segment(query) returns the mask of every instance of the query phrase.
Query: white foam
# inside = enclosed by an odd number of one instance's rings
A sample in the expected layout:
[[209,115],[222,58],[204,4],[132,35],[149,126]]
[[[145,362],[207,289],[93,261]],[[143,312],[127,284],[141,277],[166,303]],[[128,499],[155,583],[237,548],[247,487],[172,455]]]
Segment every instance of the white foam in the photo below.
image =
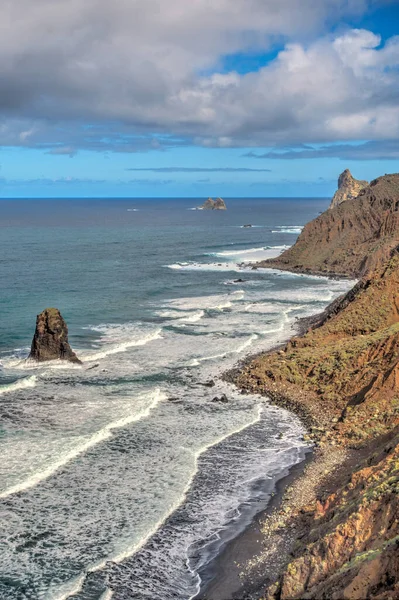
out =
[[219,358],[223,358],[230,354],[238,354],[242,352],[248,348],[257,339],[259,335],[253,334],[248,338],[246,339],[244,343],[240,345],[236,348],[230,350],[226,350],[225,352],[218,354],[210,356],[205,356],[197,358],[191,361],[189,366],[197,366],[206,361],[214,360]]
[[36,387],[37,380],[37,376],[31,376],[19,380],[13,383],[0,386],[0,395],[13,392],[21,389],[32,388]]
[[275,225],[276,229],[284,231],[285,230],[289,230],[296,229],[301,231],[304,227],[303,225],[284,225],[282,226],[276,226]]
[[204,317],[205,313],[203,310],[201,310],[197,312],[191,315],[192,316],[183,317],[177,320],[180,322],[194,323],[199,321],[200,320]]
[[89,328],[92,330],[104,333],[99,342],[105,346],[100,352],[92,351],[84,353],[80,353],[81,360],[86,361],[94,361],[105,358],[110,355],[125,352],[130,348],[134,347],[143,346],[152,341],[162,338],[162,329],[153,330],[143,335],[143,330],[139,327],[128,325],[105,325]]
[[237,271],[241,270],[238,266],[233,263],[199,263],[194,262],[190,263],[176,263],[168,265],[163,265],[167,268],[174,270],[199,271]]
[[[78,593],[82,588],[85,579],[85,575],[102,570],[109,562],[118,564],[132,556],[145,545],[154,534],[163,526],[166,521],[185,501],[187,494],[191,487],[193,481],[198,472],[199,464],[199,458],[207,451],[233,435],[242,431],[260,421],[262,413],[262,407],[259,403],[257,406],[257,413],[251,421],[240,426],[219,437],[213,441],[194,452],[189,448],[180,448],[193,456],[193,469],[180,497],[176,500],[164,516],[137,542],[129,546],[129,545],[112,555],[100,560],[89,566],[85,574],[62,586],[62,592],[69,584],[73,589],[73,593]],[[65,600],[68,596],[57,595],[51,596],[51,600]]]
[[232,250],[210,253],[207,256],[221,257],[225,262],[200,263],[198,262],[181,262],[164,266],[174,270],[205,271],[239,271],[243,269],[247,263],[251,263],[277,257],[290,246],[280,245],[280,246],[253,248],[242,250]]
[[302,228],[298,228],[281,228],[277,230],[272,230],[272,233],[285,233],[300,234],[302,230]]
[[4,498],[35,486],[55,473],[60,468],[93,446],[112,437],[112,430],[121,428],[131,424],[149,416],[150,413],[162,399],[163,401],[168,397],[157,388],[151,395],[152,400],[144,410],[136,414],[124,417],[109,423],[100,430],[96,432],[83,442],[56,460],[41,471],[36,473],[25,480],[7,489],[0,493],[0,498]]
[[288,246],[282,245],[281,246],[265,247],[252,248],[243,250],[231,250],[213,253],[210,255],[230,258],[242,262],[251,262],[259,260],[264,260],[268,258],[273,258],[280,255],[282,252],[288,248]]
[[[209,309],[220,310],[231,307],[233,303],[242,300],[245,294],[245,290],[236,290],[229,294],[209,296],[202,296],[173,299],[165,301],[166,304],[176,310],[182,311],[205,310]],[[189,317],[193,316],[191,312]],[[185,315],[182,316],[186,319]]]
[[126,212],[137,212],[140,210],[136,208],[130,208],[126,210],[128,211]]
[[[71,362],[66,360],[59,359],[48,361],[38,362],[35,360],[27,358],[16,357],[14,356],[9,359],[3,360],[3,365],[7,368],[26,371],[54,369],[65,370],[69,370],[73,369],[77,370],[81,370],[82,368],[80,364]],[[28,387],[35,387],[33,386],[25,386]]]

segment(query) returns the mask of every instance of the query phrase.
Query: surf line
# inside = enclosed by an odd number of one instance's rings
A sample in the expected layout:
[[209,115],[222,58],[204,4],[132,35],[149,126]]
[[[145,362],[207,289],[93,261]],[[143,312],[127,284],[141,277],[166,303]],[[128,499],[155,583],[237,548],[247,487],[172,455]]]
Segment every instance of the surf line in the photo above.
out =
[[22,378],[12,383],[4,385],[5,386],[0,386],[0,395],[8,393],[22,389],[31,388],[35,387],[37,382],[37,376],[31,376],[29,377]]
[[60,459],[43,470],[24,481],[9,488],[0,493],[0,499],[5,498],[9,496],[33,487],[53,474],[60,468],[93,446],[112,437],[114,429],[118,429],[147,417],[160,401],[168,398],[164,393],[163,395],[158,387],[153,394],[154,397],[151,403],[140,413],[126,417],[110,423],[90,437],[91,438],[65,455]]
[[[65,584],[56,592],[50,595],[46,595],[45,600],[65,600],[82,590],[87,575],[104,569],[108,563],[119,564],[124,560],[132,556],[146,544],[149,540],[164,524],[167,520],[184,502],[191,487],[193,481],[198,472],[199,466],[199,458],[207,451],[211,448],[219,444],[226,439],[236,434],[257,423],[261,420],[263,409],[262,405],[258,403],[256,414],[252,420],[221,436],[209,444],[194,452],[187,448],[182,448],[185,452],[192,454],[194,458],[194,467],[190,477],[180,496],[172,506],[165,516],[157,522],[141,540],[132,546],[127,548],[114,556],[102,559],[87,569],[82,575]],[[195,598],[195,595],[190,598]]]

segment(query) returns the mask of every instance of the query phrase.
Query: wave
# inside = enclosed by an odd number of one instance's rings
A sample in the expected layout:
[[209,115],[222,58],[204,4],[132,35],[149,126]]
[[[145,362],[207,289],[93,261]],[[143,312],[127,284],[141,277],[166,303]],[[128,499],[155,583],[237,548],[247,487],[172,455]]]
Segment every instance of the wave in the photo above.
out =
[[215,252],[207,254],[207,255],[214,256],[235,256],[238,254],[243,254],[252,253],[269,249],[269,247],[255,247],[257,248],[253,248],[241,250],[231,250],[227,251]]
[[245,294],[245,290],[236,290],[229,294],[206,296],[197,296],[166,300],[168,308],[172,308],[178,314],[185,311],[212,310],[227,308],[231,306],[233,302],[242,300]]
[[286,228],[284,229],[272,230],[272,233],[286,233],[299,234],[302,232],[302,228]]
[[93,331],[104,333],[99,342],[106,346],[99,352],[94,351],[78,354],[83,361],[93,361],[101,359],[111,355],[127,351],[131,347],[143,346],[152,341],[162,338],[162,328],[151,331],[143,336],[143,328],[128,325],[103,325],[87,328]]
[[291,229],[299,229],[301,230],[305,227],[302,225],[286,225],[278,226],[277,224],[276,229],[282,230]]
[[13,392],[21,389],[32,388],[36,387],[37,379],[36,375],[20,379],[13,383],[0,386],[0,395],[7,393]]
[[211,271],[215,270],[232,271],[239,271],[245,268],[246,263],[251,263],[277,257],[290,246],[279,245],[277,246],[269,246],[239,250],[241,249],[209,253],[205,255],[223,258],[226,262],[203,263],[197,262],[182,262],[166,265],[165,267],[176,270],[198,270]]
[[[256,414],[252,420],[219,437],[212,442],[204,446],[195,452],[188,448],[180,448],[193,456],[193,469],[187,482],[179,498],[174,503],[165,515],[149,530],[145,536],[131,546],[127,546],[114,554],[106,557],[89,566],[85,573],[69,582],[67,582],[56,591],[51,593],[51,600],[65,600],[69,597],[64,593],[68,589],[72,590],[69,594],[76,594],[81,590],[87,575],[102,570],[109,562],[118,564],[132,556],[142,548],[150,539],[165,523],[170,516],[184,504],[185,500],[199,469],[199,460],[201,456],[211,448],[219,444],[229,437],[238,433],[259,422],[261,418],[263,410],[262,406],[258,403]],[[199,592],[200,580],[198,575],[198,589],[197,593]]]
[[0,498],[4,498],[35,486],[52,475],[59,469],[78,456],[92,447],[112,437],[112,430],[124,427],[147,417],[160,401],[164,400],[168,397],[162,393],[158,387],[150,396],[151,401],[147,407],[142,411],[136,414],[127,416],[110,423],[92,435],[82,443],[61,457],[42,471],[36,473],[24,481],[12,486],[0,493]]
[[201,271],[239,271],[241,270],[238,266],[233,263],[201,263],[193,262],[189,263],[185,262],[186,263],[175,263],[163,266],[165,267],[174,270]]
[[126,212],[137,212],[140,210],[136,208],[130,208],[126,210],[128,211]]
[[242,352],[252,345],[253,341],[259,338],[257,334],[253,334],[242,344],[234,349],[228,350],[222,353],[216,355],[199,357],[200,358],[195,359],[190,362],[189,366],[199,366],[203,362],[220,358],[224,358],[230,354],[238,354]]

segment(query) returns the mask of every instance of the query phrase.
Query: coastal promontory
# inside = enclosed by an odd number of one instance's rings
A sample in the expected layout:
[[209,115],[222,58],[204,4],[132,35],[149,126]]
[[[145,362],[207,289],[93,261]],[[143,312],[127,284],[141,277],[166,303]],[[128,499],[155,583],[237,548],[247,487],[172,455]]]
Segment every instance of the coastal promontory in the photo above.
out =
[[29,359],[41,362],[55,360],[63,360],[75,363],[82,363],[73,351],[68,340],[68,330],[67,325],[60,312],[57,308],[47,308],[37,316],[35,333],[32,342]]
[[399,173],[378,177],[358,193],[356,198],[346,200],[324,212],[305,226],[296,243],[277,258],[261,262],[258,266],[277,268],[294,272],[355,277],[363,276],[384,264],[399,241]]

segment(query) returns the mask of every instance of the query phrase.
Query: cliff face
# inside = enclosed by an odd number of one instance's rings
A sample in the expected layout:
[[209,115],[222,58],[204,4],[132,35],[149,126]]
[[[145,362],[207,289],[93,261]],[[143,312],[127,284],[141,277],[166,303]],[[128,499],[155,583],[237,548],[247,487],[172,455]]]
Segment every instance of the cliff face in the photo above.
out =
[[399,173],[381,177],[371,182],[366,188],[362,189],[355,199],[343,202],[334,208],[325,212],[305,226],[295,245],[283,253],[280,257],[259,263],[258,266],[278,268],[294,271],[357,277],[365,275],[386,262],[392,250],[399,242]]
[[343,298],[333,304],[316,326],[301,337],[293,338],[282,351],[258,356],[238,373],[235,383],[243,389],[268,395],[279,403],[288,398],[297,411],[310,416],[312,436],[323,451],[330,447],[350,448],[360,457],[357,466],[351,466],[327,497],[322,497],[313,505],[307,507],[296,517],[302,524],[302,533],[286,566],[276,582],[265,589],[261,597],[270,600],[312,599],[316,600],[369,599],[399,598],[399,254],[396,249],[386,264],[365,278]]
[[329,208],[332,209],[346,201],[355,199],[359,194],[361,190],[368,186],[368,182],[364,180],[356,180],[352,175],[348,168],[338,177],[338,188],[335,193]]
[[[315,508],[304,520],[304,525],[310,527],[305,548],[298,549],[283,575],[279,585],[279,596],[281,600],[294,598],[319,600],[364,599],[391,599],[399,597],[399,543],[398,526],[399,504],[399,433],[398,429],[390,441],[384,444],[354,472],[346,485],[317,504]],[[266,597],[275,598],[275,592],[269,590]]]
[[29,358],[40,362],[59,359],[77,363],[81,362],[71,348],[68,341],[68,328],[58,309],[54,308],[47,308],[37,316],[35,333],[32,342]]

